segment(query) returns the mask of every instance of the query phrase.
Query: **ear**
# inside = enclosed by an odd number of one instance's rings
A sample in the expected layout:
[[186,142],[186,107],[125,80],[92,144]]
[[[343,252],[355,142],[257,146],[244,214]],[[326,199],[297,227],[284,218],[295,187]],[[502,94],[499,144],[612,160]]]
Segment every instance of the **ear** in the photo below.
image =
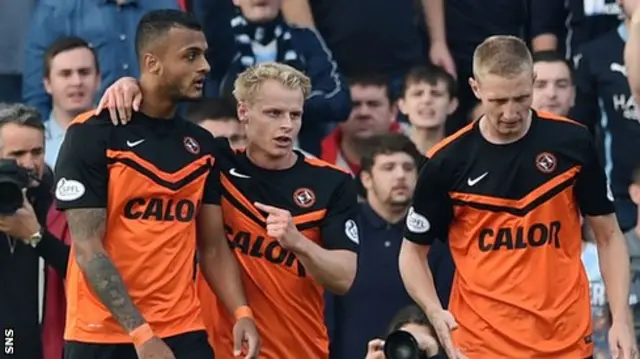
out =
[[397,102],[397,106],[400,112],[404,115],[408,115],[408,110],[406,104],[406,100],[405,102],[404,98],[399,98]]
[[237,7],[240,7],[240,0],[233,0],[233,4]]
[[458,107],[459,103],[459,102],[457,98],[454,97],[450,99],[450,100],[447,111],[447,115],[450,115],[454,113]]
[[475,96],[478,100],[481,100],[481,95],[479,87],[478,81],[472,77],[470,77],[468,81],[469,84]]
[[360,174],[360,179],[363,186],[369,192],[372,186],[372,179],[371,174],[367,171],[361,171]]
[[640,184],[638,184],[632,183],[629,187],[629,194],[631,199],[636,205],[640,206]]
[[249,109],[247,104],[243,102],[238,102],[237,107],[237,112],[238,118],[241,124],[245,125],[248,123],[249,117]]
[[51,85],[50,81],[48,77],[44,77],[46,78],[43,78],[43,86],[46,92],[50,95],[52,95],[52,92]]
[[142,62],[145,69],[149,72],[155,75],[157,75],[161,73],[162,72],[162,68],[161,64],[159,60],[154,54],[150,53],[145,53],[143,56],[143,60]]

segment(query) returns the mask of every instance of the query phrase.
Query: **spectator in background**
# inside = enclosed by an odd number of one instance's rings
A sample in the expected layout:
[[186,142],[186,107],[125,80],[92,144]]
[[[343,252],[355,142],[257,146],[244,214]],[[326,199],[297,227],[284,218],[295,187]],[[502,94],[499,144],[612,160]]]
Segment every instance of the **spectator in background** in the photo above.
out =
[[352,287],[348,293],[343,296],[330,296],[328,303],[333,302],[333,308],[328,310],[326,314],[328,327],[333,327],[331,359],[363,358],[366,353],[366,345],[371,338],[383,335],[390,321],[397,311],[413,302],[404,288],[399,272],[398,259],[404,221],[417,179],[417,169],[422,157],[412,142],[403,134],[385,134],[372,137],[367,141],[370,149],[362,158],[361,182],[366,190],[366,203],[361,203],[357,220],[360,238],[357,274]]
[[[398,312],[391,322],[388,332],[388,334],[401,330],[409,332],[416,340],[420,349],[423,350],[426,355],[425,359],[446,359],[446,355],[442,354],[439,342],[434,328],[420,308],[415,305],[411,305]],[[380,339],[373,339],[368,344],[366,359],[387,359],[384,354],[384,340]]]
[[569,112],[575,101],[575,88],[573,78],[572,69],[570,65],[561,54],[555,51],[541,51],[533,54],[534,70],[535,75],[533,91],[533,98],[532,107],[537,110],[549,112],[561,116],[568,116]]
[[211,50],[208,59],[212,68],[205,91],[208,97],[217,97],[229,95],[237,75],[252,65],[273,61],[290,65],[310,77],[312,82],[312,91],[305,103],[303,125],[298,140],[301,148],[316,155],[319,153],[319,145],[328,123],[342,122],[349,116],[350,102],[348,89],[329,50],[320,35],[312,29],[293,26],[286,23],[280,12],[282,0],[266,0],[258,2],[253,0],[197,0],[193,4],[194,12],[203,26]]
[[636,6],[628,22],[628,30],[629,34],[628,41],[626,41],[624,52],[625,66],[627,70],[628,80],[630,87],[635,99],[636,103],[640,102],[640,6]]
[[349,80],[352,104],[352,109],[348,119],[337,127],[321,143],[321,159],[347,170],[356,175],[360,170],[360,160],[366,150],[367,139],[375,135],[400,131],[400,126],[395,120],[397,111],[387,80],[385,76],[368,75],[360,77],[354,77]]
[[236,108],[233,101],[225,98],[217,99],[212,99],[206,98],[197,102],[191,103],[188,107],[185,116],[186,119],[197,124],[206,129],[214,136],[227,138],[232,148],[237,149],[244,148],[246,144],[246,136],[244,128],[239,121]]
[[575,73],[576,95],[575,105],[570,113],[570,117],[585,124],[597,133],[603,148],[604,167],[616,201],[616,212],[620,226],[625,231],[633,227],[637,221],[636,209],[629,197],[628,192],[632,170],[636,159],[632,154],[640,154],[640,124],[636,103],[631,93],[623,58],[624,48],[627,37],[627,27],[635,6],[635,0],[619,0],[628,19],[618,27],[585,44],[581,49],[574,62],[576,69]]
[[0,0],[0,34],[4,34],[0,39],[0,102],[15,103],[22,101],[21,85],[22,79],[22,74],[24,63],[24,45],[29,21],[37,0],[22,0],[18,1],[4,0]]
[[564,54],[565,58],[570,61],[583,44],[617,27],[623,14],[615,0],[537,0],[529,2],[532,21],[531,26],[532,47],[534,52],[554,50]]
[[[322,1],[300,0],[283,0],[284,12],[287,20],[303,26],[316,27],[327,41],[329,47],[334,53],[339,66],[348,78],[364,74],[378,74],[387,76],[397,86],[393,86],[392,90],[396,96],[403,77],[411,67],[426,64],[429,59],[434,63],[443,67],[454,76],[456,71],[454,62],[448,48],[445,33],[444,8],[444,0],[403,0],[399,1],[377,0],[326,0]],[[421,25],[426,24],[427,32]],[[427,36],[428,44],[424,46]]]
[[47,48],[43,60],[44,77],[43,82],[45,90],[51,97],[52,109],[45,124],[45,146],[47,150],[45,154],[45,161],[47,165],[53,168],[68,125],[78,115],[92,108],[97,91],[100,85],[100,71],[97,57],[93,49],[81,38],[73,36],[69,37],[64,36],[55,41]]
[[87,41],[97,54],[101,68],[101,85],[99,95],[111,84],[120,77],[127,76],[138,77],[139,70],[134,41],[136,27],[141,17],[149,11],[159,9],[179,9],[178,0],[108,0],[104,1],[90,0],[61,1],[55,0],[39,0],[32,16],[27,37],[24,75],[23,80],[23,98],[25,102],[37,108],[46,120],[51,110],[51,99],[44,88],[42,80],[45,76],[42,60],[48,47],[61,36],[78,36]]
[[440,67],[432,66],[426,67],[422,66],[411,69],[405,77],[400,99],[398,101],[398,107],[402,113],[408,117],[410,125],[408,132],[411,139],[421,153],[426,155],[427,151],[445,137],[445,124],[449,115],[456,110],[458,103],[456,96],[456,79]]

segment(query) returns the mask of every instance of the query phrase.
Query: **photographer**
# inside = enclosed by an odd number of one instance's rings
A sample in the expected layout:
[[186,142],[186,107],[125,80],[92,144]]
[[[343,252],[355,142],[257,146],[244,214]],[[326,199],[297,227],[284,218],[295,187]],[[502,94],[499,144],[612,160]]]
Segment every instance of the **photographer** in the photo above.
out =
[[[381,339],[373,339],[368,344],[368,351],[365,359],[446,359],[446,355],[442,352],[433,328],[428,319],[420,309],[414,304],[404,308],[398,312],[391,322],[388,334],[386,341]],[[397,333],[401,331],[408,332],[415,340],[413,343],[409,340],[401,343],[396,339],[389,339],[393,337],[398,338]],[[419,354],[415,356],[408,355],[412,351],[405,347],[416,344]],[[396,349],[395,351],[405,355],[399,355],[393,356],[384,354],[394,351],[390,345]],[[405,346],[404,348],[400,348],[400,346]]]
[[[62,283],[69,255],[69,246],[64,243],[65,229],[56,213],[51,208],[53,200],[52,189],[52,173],[44,164],[44,128],[39,113],[34,109],[20,104],[0,106],[0,284],[0,331],[3,335],[3,347],[0,357],[27,359],[60,359],[62,354],[62,330],[64,326],[64,288]],[[54,230],[60,239],[53,235],[46,222],[59,228]]]

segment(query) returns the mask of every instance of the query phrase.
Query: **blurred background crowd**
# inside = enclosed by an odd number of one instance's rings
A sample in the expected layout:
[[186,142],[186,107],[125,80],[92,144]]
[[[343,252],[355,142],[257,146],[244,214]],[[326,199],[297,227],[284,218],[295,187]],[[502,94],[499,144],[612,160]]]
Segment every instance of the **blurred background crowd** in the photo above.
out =
[[[402,285],[397,264],[403,224],[420,165],[415,149],[422,155],[444,137],[483,115],[467,82],[472,73],[472,57],[475,47],[490,35],[505,34],[521,37],[530,45],[535,61],[534,108],[573,118],[590,127],[597,141],[616,202],[619,223],[627,235],[634,273],[640,272],[640,233],[637,206],[640,201],[640,123],[624,60],[624,50],[637,0],[197,0],[0,0],[0,87],[0,103],[22,103],[36,108],[44,127],[45,143],[40,154],[9,154],[14,157],[41,156],[48,167],[53,168],[66,128],[76,115],[93,108],[105,89],[122,76],[139,76],[133,38],[138,21],[147,11],[164,8],[181,8],[194,13],[203,26],[209,47],[208,59],[212,69],[205,86],[206,99],[182,106],[181,115],[220,136],[227,137],[234,147],[242,148],[245,137],[230,95],[235,77],[249,66],[266,61],[284,62],[306,73],[312,80],[312,93],[306,103],[302,130],[297,143],[300,149],[350,171],[362,186],[361,241],[358,276],[351,291],[343,297],[327,297],[327,321],[334,359],[365,358],[368,340],[383,336],[396,312],[412,302]],[[603,345],[594,358],[606,358],[606,304],[595,248],[586,235],[583,259],[591,284],[596,346]],[[446,306],[455,268],[445,243],[433,247],[428,257],[442,302]],[[12,136],[8,128],[0,128],[2,144]],[[640,282],[633,276],[632,292],[640,295]],[[630,305],[638,302],[634,293]],[[4,148],[1,156],[10,156]]]

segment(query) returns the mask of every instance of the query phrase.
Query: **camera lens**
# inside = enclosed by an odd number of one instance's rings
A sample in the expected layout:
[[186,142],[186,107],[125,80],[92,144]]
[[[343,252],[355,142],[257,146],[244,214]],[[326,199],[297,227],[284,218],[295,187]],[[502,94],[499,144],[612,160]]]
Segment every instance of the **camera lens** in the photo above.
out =
[[15,213],[18,209],[22,207],[23,197],[22,191],[20,187],[14,182],[9,180],[1,179],[0,182],[0,214],[11,214]]
[[388,335],[385,341],[384,352],[387,359],[419,359],[423,357],[422,352],[419,348],[418,344],[414,337],[408,332],[400,330]]

